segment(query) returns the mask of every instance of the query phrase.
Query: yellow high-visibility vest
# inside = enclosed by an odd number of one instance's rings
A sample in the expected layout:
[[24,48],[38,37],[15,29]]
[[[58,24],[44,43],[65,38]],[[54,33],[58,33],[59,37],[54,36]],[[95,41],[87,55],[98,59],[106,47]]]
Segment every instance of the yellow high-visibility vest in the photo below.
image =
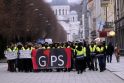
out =
[[96,50],[101,53],[102,52],[104,51],[104,47],[99,48],[101,47],[96,47]]
[[76,49],[77,55],[77,56],[81,56],[82,55],[86,56],[86,48],[84,47],[83,46],[81,51],[77,50]]
[[7,48],[7,51],[11,52],[19,50],[16,48],[18,47],[14,47],[13,51],[11,48]]
[[95,52],[96,46],[95,44],[92,48],[90,45],[90,52]]
[[21,50],[31,50],[28,48],[26,49],[24,48]]
[[106,47],[105,45],[106,49],[108,48],[107,44]]

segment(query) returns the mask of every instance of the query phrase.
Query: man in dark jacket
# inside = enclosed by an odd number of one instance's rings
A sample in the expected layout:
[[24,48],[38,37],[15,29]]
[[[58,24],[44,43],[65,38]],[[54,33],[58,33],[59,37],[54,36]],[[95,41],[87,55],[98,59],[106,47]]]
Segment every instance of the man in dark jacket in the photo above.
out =
[[111,42],[110,42],[107,47],[106,53],[107,57],[107,62],[109,63],[110,61],[110,64],[112,60],[112,56],[114,51],[114,47]]

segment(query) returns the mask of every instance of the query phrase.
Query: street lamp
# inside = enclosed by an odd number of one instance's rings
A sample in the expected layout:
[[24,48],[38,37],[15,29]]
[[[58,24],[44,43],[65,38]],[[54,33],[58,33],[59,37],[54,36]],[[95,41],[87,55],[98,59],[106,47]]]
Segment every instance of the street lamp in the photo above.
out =
[[110,31],[108,34],[109,37],[114,37],[115,35],[115,31]]

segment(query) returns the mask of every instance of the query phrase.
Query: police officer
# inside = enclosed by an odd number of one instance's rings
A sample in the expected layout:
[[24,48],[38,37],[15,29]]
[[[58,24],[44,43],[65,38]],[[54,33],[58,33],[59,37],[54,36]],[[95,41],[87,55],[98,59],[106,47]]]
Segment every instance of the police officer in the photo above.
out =
[[96,51],[96,46],[94,42],[91,42],[91,45],[89,46],[90,50],[91,62],[91,68],[92,70],[96,70],[97,71],[98,70],[97,66],[97,62]]
[[104,60],[105,56],[104,58],[105,54],[105,48],[102,42],[99,42],[96,48],[96,51],[98,59],[100,72],[103,72],[105,69],[105,60],[104,62],[105,58]]
[[85,46],[84,48],[82,43],[79,43],[77,48],[76,51],[76,69],[78,74],[82,73],[85,69],[86,67],[86,59],[85,61],[86,53],[86,48]]

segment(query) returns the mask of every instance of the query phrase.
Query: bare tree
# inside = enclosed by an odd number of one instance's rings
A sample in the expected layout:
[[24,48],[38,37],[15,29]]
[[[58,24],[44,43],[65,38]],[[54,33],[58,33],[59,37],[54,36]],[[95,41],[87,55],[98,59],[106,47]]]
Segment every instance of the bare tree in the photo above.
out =
[[51,9],[49,5],[42,0],[0,0],[0,34],[5,38],[9,41],[8,42],[12,41],[16,42],[19,41],[23,41],[23,42],[27,41],[31,41],[35,40],[40,37],[45,38],[52,38],[54,42],[62,41],[66,41],[66,33],[62,26],[57,23],[57,21],[56,17]]

